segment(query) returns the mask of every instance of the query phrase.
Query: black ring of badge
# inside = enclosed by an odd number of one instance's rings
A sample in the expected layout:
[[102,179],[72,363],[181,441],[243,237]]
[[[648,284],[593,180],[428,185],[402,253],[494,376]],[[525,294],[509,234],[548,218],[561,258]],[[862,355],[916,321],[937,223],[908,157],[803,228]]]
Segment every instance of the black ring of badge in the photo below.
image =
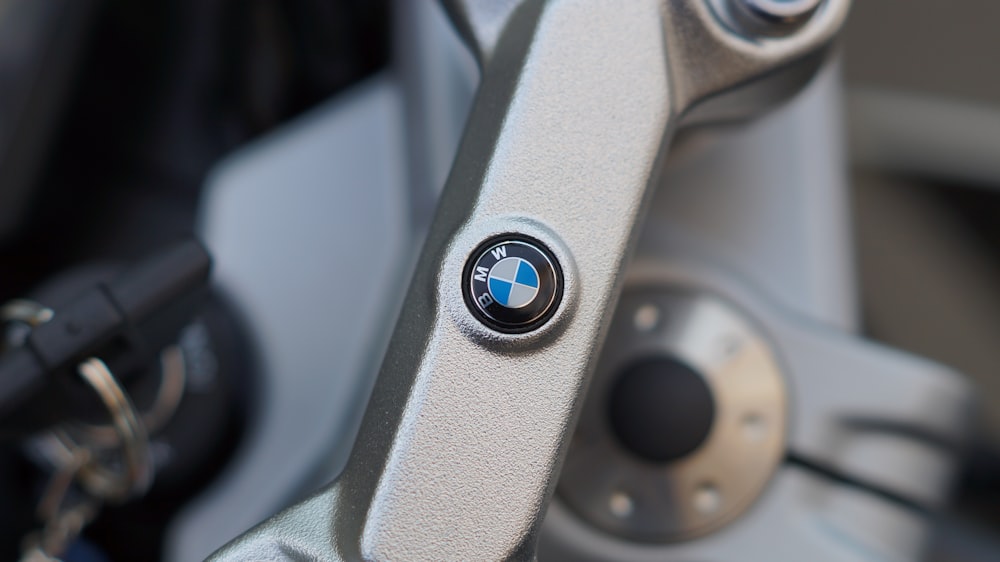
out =
[[[563,284],[562,271],[558,262],[546,246],[539,241],[521,234],[505,234],[488,239],[473,251],[463,273],[463,294],[467,305],[474,316],[490,328],[505,333],[517,334],[532,331],[547,322],[557,309],[563,295]],[[497,262],[508,257],[519,257],[531,264],[538,274],[538,292],[530,303],[520,308],[509,308],[494,301],[488,286],[488,273],[484,275],[482,267],[487,273]]]

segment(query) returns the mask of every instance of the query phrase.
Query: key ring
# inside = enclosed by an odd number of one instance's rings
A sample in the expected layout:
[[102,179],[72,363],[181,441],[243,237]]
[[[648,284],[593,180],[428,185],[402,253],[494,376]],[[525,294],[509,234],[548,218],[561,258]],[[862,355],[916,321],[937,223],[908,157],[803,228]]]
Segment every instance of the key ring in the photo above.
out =
[[[153,471],[146,431],[130,400],[103,361],[96,358],[89,358],[81,363],[78,368],[81,377],[98,395],[112,419],[111,426],[114,430],[121,448],[121,467],[117,470],[99,460],[96,455],[79,469],[79,480],[84,489],[93,496],[112,502],[123,501],[146,490],[151,482]],[[57,467],[74,458],[79,450],[94,448],[72,433],[68,427],[51,430],[39,444],[39,451]]]
[[[152,405],[140,414],[140,419],[148,434],[154,433],[163,427],[173,416],[183,396],[187,380],[187,374],[183,351],[179,346],[173,345],[164,349],[160,354],[160,383]],[[80,424],[73,427],[89,442],[102,447],[110,448],[118,444],[119,434],[113,425],[96,425]]]
[[[79,375],[98,395],[111,417],[111,423],[106,425],[77,424],[53,430],[37,441],[37,449],[53,466],[60,467],[78,457],[79,450],[121,448],[123,462],[119,470],[106,466],[95,455],[79,470],[80,482],[88,492],[109,501],[122,501],[147,489],[152,479],[154,467],[149,453],[148,434],[150,428],[155,431],[171,418],[181,400],[186,383],[186,372],[182,350],[177,346],[170,346],[160,354],[161,380],[154,403],[149,410],[140,415],[124,390],[103,361],[96,358],[87,359],[78,366]],[[0,324],[19,322],[30,328],[34,328],[50,320],[54,314],[52,310],[32,300],[17,299],[0,306]]]
[[[159,357],[161,378],[153,404],[146,410],[142,412],[140,418],[148,433],[154,433],[160,429],[171,419],[183,397],[187,382],[187,370],[183,350],[176,344],[162,350]],[[51,320],[54,314],[53,310],[35,301],[26,299],[14,299],[0,306],[0,326],[12,323],[20,323],[32,329]],[[80,424],[73,429],[80,431],[87,441],[102,447],[114,447],[117,443],[118,435],[116,429],[110,425],[94,425]],[[0,352],[6,343],[0,338]]]
[[76,434],[70,426],[53,429],[36,441],[36,451],[57,469],[77,458],[80,451],[85,450],[91,453],[89,461],[79,468],[78,480],[87,493],[110,502],[120,502],[143,492],[149,487],[153,473],[153,464],[150,457],[147,434],[131,402],[108,368],[99,358],[89,358],[78,366],[81,377],[98,395],[111,417],[116,440],[121,450],[121,467],[116,469],[98,458],[98,448],[86,442],[84,436]]
[[[39,561],[58,560],[52,556],[64,551],[69,541],[78,534],[96,515],[102,502],[120,502],[145,492],[152,481],[153,466],[149,452],[147,433],[130,400],[103,361],[92,357],[79,364],[78,371],[81,377],[97,394],[108,410],[121,452],[121,467],[116,469],[100,458],[101,450],[89,444],[84,444],[73,438],[68,428],[58,428],[49,432],[36,442],[38,452],[47,458],[55,468],[55,472],[38,506],[38,514],[45,522],[43,529],[27,537],[24,543],[22,560]],[[69,502],[71,488],[76,481],[84,492],[84,498]]]
[[[53,560],[95,515],[103,502],[121,502],[144,493],[151,484],[154,468],[150,453],[145,420],[159,427],[172,416],[183,394],[186,378],[182,353],[176,345],[161,352],[161,381],[153,406],[142,417],[138,414],[132,401],[104,362],[94,356],[78,364],[77,371],[84,382],[94,390],[110,415],[111,424],[98,426],[67,425],[49,431],[35,441],[35,450],[54,467],[55,472],[38,505],[38,514],[45,522],[43,529],[25,539],[22,560]],[[30,330],[51,320],[54,311],[34,301],[17,299],[0,306],[0,328],[18,323]],[[7,345],[17,345],[24,334],[8,331],[0,336],[0,352]],[[82,499],[70,500],[73,483],[77,483],[85,494]],[[115,450],[120,451],[120,460],[107,458],[106,453]]]

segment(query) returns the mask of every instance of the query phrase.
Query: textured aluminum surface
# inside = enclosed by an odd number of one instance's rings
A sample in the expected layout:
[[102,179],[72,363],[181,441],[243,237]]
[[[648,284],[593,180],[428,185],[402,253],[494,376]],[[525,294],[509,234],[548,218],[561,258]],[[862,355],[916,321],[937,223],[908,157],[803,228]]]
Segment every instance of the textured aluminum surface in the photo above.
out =
[[[628,2],[594,1],[525,1],[510,13],[484,66],[483,79],[463,140],[348,466],[331,489],[261,525],[219,552],[218,559],[237,560],[282,556],[324,559],[486,560],[532,558],[538,529],[594,357],[597,353],[644,201],[677,117],[708,95],[718,94],[811,53],[827,43],[846,15],[847,1],[830,1],[795,35],[779,40],[750,40],[725,29],[702,1],[637,0]],[[485,238],[512,231],[538,238],[553,251],[565,275],[565,296],[552,321],[531,334],[505,335],[490,331],[471,316],[461,297],[461,272],[469,252]],[[768,101],[788,94],[782,82]],[[458,24],[475,27],[475,17]],[[742,105],[743,114],[761,107]]]
[[[785,384],[777,362],[761,332],[729,303],[689,287],[681,288],[659,285],[630,286],[624,290],[560,478],[558,496],[592,524],[610,533],[642,542],[676,541],[706,534],[734,519],[754,502],[784,456],[787,411]],[[703,376],[714,398],[715,413],[710,432],[696,450],[669,463],[651,463],[628,452],[614,435],[606,413],[612,388],[622,369],[641,357],[674,356]]]

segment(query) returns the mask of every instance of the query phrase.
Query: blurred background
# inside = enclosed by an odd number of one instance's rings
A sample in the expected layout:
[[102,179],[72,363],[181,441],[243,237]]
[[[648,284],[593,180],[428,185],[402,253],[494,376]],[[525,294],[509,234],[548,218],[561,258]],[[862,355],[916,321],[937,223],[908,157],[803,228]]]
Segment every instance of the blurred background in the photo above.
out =
[[980,538],[989,539],[985,560],[1000,554],[994,539],[1000,527],[1000,350],[1000,276],[1000,192],[1000,78],[990,70],[1000,43],[989,22],[1000,15],[1000,6],[985,1],[963,0],[943,4],[921,0],[901,4],[884,0],[856,2],[842,40],[846,81],[849,149],[853,168],[853,212],[864,330],[870,337],[954,367],[972,379],[980,402],[952,508],[966,526],[941,526],[939,560],[960,559]]
[[[0,302],[39,294],[39,286],[61,282],[80,267],[128,264],[194,231],[202,189],[209,172],[225,155],[293,120],[388,65],[390,51],[388,2],[361,0],[173,0],[142,2],[110,0],[0,0]],[[112,560],[155,560],[161,558],[168,525],[182,507],[213,481],[231,459],[247,424],[246,405],[253,395],[254,373],[242,363],[221,361],[199,390],[191,381],[175,427],[156,439],[161,451],[173,451],[144,500],[104,511],[87,529],[88,543]],[[18,441],[0,440],[0,560],[16,560],[24,536],[38,526],[34,510],[45,481]],[[208,326],[209,339],[194,330],[190,341],[213,339],[204,354],[213,364],[229,344],[225,339],[239,328],[218,328],[217,319],[228,315],[209,310],[197,321]],[[233,344],[231,355],[252,355],[250,346]],[[89,552],[76,552],[70,559],[91,560]]]
[[[225,155],[306,116],[326,101],[394,65],[393,25],[400,25],[390,2],[377,0],[0,0],[0,302],[31,294],[60,272],[80,264],[129,262],[196,228],[202,191],[211,170]],[[851,208],[864,334],[871,338],[944,363],[970,377],[981,400],[954,488],[954,500],[939,517],[930,556],[934,560],[1000,560],[1000,265],[1000,74],[998,70],[1000,4],[986,0],[857,0],[839,46],[846,85],[844,101],[852,175]],[[113,560],[158,558],[167,522],[224,468],[247,423],[243,401],[254,400],[249,394],[235,400],[194,473],[158,484],[143,504],[110,509],[86,532]],[[0,559],[14,559],[21,536],[30,529],[37,476],[16,442],[3,442],[0,457]],[[251,388],[250,375],[236,368],[230,386]],[[253,353],[253,338],[243,344]]]

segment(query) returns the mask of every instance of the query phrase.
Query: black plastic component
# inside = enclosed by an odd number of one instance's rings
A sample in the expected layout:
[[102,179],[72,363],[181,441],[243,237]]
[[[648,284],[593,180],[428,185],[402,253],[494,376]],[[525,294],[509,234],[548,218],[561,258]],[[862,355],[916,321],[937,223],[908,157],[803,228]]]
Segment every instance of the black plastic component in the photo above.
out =
[[619,377],[610,395],[609,414],[612,429],[623,445],[635,455],[654,463],[666,463],[680,459],[696,450],[704,441],[711,429],[715,414],[714,398],[703,376],[689,366],[671,357],[653,357],[640,360],[627,367]]
[[80,353],[101,345],[121,330],[125,322],[125,310],[120,311],[107,288],[99,286],[83,295],[69,306],[58,311],[50,322],[33,330],[28,338],[26,351],[31,351],[38,362],[38,370],[44,372],[57,370],[73,360],[80,358]]
[[207,251],[200,243],[192,239],[172,247],[158,254],[152,259],[139,263],[110,284],[109,293],[120,309],[133,321],[148,317],[190,291],[204,285],[208,278],[211,266],[211,259]]
[[97,283],[64,306],[59,306],[50,321],[32,330],[24,346],[13,349],[0,357],[0,427],[4,433],[27,431],[44,427],[67,417],[77,417],[80,411],[74,411],[74,400],[67,398],[67,392],[75,386],[75,377],[68,376],[80,361],[91,356],[100,356],[113,364],[112,369],[122,378],[151,362],[153,353],[167,344],[181,326],[180,317],[189,317],[190,313],[172,314],[172,310],[206,284],[211,266],[210,256],[200,243],[192,239],[172,246],[126,271],[109,283]]

